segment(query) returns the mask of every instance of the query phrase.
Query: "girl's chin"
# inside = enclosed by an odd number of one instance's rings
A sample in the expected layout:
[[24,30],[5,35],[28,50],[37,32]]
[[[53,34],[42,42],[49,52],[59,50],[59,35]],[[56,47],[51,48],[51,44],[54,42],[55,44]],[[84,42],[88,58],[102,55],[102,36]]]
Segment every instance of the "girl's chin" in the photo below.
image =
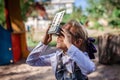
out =
[[57,43],[56,48],[62,49],[64,48],[60,45],[58,44]]
[[67,49],[67,47],[63,47],[63,46],[56,45],[56,48],[66,51]]
[[61,46],[57,45],[56,44],[56,48],[62,49],[61,48]]

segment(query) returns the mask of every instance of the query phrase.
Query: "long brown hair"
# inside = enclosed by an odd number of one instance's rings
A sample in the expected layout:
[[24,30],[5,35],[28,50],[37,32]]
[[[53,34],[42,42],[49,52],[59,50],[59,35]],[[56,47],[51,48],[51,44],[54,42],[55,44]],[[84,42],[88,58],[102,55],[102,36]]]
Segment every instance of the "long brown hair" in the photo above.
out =
[[86,40],[88,39],[88,35],[87,31],[83,25],[79,22],[75,20],[71,20],[66,24],[70,24],[72,28],[76,29],[75,30],[75,34],[74,32],[76,39],[82,39],[83,41],[80,47],[78,48],[81,49],[83,52],[86,51]]

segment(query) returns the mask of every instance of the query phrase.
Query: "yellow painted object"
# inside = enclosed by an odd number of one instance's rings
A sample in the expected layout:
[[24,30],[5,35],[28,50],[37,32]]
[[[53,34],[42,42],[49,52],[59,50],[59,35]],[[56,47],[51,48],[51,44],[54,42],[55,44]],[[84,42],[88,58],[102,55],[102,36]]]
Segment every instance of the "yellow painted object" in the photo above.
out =
[[21,47],[22,57],[25,58],[28,56],[29,52],[27,48],[26,37],[25,27],[21,16],[20,2],[20,0],[8,0],[9,15],[10,17],[11,25],[14,33],[19,34],[20,34],[20,43]]

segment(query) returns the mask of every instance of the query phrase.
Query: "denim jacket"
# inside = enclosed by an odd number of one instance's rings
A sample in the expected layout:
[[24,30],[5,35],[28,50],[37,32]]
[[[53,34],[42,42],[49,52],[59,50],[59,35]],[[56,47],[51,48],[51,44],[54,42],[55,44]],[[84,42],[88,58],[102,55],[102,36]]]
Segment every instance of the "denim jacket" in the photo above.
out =
[[[63,51],[59,49],[50,47],[48,45],[44,45],[41,41],[31,52],[27,58],[26,63],[32,66],[52,66],[53,71],[54,73],[56,72],[57,62],[58,62],[57,59],[58,61],[57,57],[61,54],[64,52]],[[68,54],[66,56],[65,54],[62,58],[63,62],[63,64],[65,64],[67,71],[71,72],[71,74],[74,70],[74,62],[76,63],[81,70],[82,74],[85,75],[86,75],[94,71],[95,71],[95,64],[91,61],[86,52],[83,52],[76,47],[77,46],[71,45],[69,49],[68,49],[66,53]]]

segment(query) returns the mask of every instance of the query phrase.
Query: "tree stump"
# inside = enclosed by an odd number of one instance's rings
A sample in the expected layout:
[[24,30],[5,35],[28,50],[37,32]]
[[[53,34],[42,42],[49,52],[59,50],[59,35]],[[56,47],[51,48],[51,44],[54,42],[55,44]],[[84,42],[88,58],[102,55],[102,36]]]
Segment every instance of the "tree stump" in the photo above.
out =
[[108,34],[104,34],[106,35],[99,36],[98,39],[98,51],[99,63],[106,64],[111,64],[115,63],[120,62],[120,34],[118,35]]

